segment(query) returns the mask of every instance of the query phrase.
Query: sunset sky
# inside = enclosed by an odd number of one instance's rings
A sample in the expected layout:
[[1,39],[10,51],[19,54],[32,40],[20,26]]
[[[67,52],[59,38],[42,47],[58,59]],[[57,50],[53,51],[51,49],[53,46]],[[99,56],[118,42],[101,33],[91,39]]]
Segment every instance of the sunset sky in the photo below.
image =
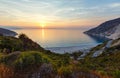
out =
[[120,0],[0,0],[0,26],[14,26],[18,27],[20,26],[25,27],[23,26],[32,27],[38,27],[53,28],[51,27],[60,28],[66,28],[86,26],[96,26],[103,22],[104,21],[120,17]]

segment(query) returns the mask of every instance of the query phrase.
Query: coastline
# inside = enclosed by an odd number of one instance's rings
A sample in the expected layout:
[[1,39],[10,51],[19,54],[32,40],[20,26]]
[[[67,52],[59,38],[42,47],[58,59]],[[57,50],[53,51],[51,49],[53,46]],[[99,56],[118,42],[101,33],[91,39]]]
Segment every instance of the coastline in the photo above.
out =
[[105,41],[109,40],[113,40],[107,36],[106,36],[102,34],[89,33],[87,30],[86,32],[82,32],[85,34],[94,38],[94,37],[97,38],[104,39]]
[[11,36],[15,37],[15,36],[19,34],[14,31],[8,29],[2,28],[0,28],[0,35],[7,36]]
[[[79,46],[75,46],[61,47],[47,47],[44,49],[49,50],[53,52],[61,54],[68,53],[80,52],[80,51],[84,53],[82,54],[84,54],[88,53],[90,49],[100,44],[102,43],[97,44],[92,46],[85,45]],[[113,40],[105,36],[97,34],[93,34],[85,32],[82,32],[85,34],[94,39],[94,40],[99,41],[103,43],[103,42]],[[99,39],[100,40],[98,40],[98,39]]]
[[79,52],[80,51],[84,53],[89,52],[89,51],[91,48],[96,46],[95,44],[94,46],[84,47],[79,46],[75,46],[61,47],[48,47],[44,49],[49,50],[53,52],[61,54],[68,53]]

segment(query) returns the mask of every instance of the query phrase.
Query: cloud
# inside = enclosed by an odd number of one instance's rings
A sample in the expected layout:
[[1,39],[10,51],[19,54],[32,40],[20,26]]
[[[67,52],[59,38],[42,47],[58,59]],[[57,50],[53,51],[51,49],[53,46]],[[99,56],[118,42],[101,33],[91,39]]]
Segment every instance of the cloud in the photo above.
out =
[[[118,2],[117,4],[116,2],[114,3],[109,2],[105,3],[100,3],[97,0],[95,2],[97,2],[99,3],[95,3],[93,2],[95,1],[83,0],[0,0],[0,6],[1,4],[0,11],[0,17],[4,18],[4,20],[11,19],[16,22],[22,21],[37,22],[42,21],[53,22],[57,21],[57,22],[71,21],[88,20],[99,19],[103,17],[110,16],[118,16],[120,11],[119,6],[120,8],[120,3]],[[101,1],[105,2],[104,0]],[[89,4],[86,4],[87,3]]]
[[110,7],[115,8],[119,7],[120,9],[120,3],[113,3],[109,5]]
[[21,1],[29,2],[31,0],[23,0]]

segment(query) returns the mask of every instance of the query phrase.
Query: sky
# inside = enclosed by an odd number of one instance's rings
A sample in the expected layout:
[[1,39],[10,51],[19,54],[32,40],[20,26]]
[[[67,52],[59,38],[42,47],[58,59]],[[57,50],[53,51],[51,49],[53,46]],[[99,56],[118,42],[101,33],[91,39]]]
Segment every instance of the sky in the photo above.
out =
[[120,0],[0,0],[0,26],[8,26],[25,27],[34,27],[51,28],[69,28],[91,26],[96,26],[103,22],[107,20],[115,19],[120,17]]

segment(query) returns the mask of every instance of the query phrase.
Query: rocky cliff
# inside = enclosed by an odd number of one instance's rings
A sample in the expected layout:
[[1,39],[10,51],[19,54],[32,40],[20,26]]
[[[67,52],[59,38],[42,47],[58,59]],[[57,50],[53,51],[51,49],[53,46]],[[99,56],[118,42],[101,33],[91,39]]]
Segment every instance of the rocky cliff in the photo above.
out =
[[112,39],[116,39],[120,37],[120,18],[118,18],[116,19],[110,20],[105,22],[101,24],[97,27],[89,30],[85,32],[86,34],[91,35],[97,36],[106,37]]

